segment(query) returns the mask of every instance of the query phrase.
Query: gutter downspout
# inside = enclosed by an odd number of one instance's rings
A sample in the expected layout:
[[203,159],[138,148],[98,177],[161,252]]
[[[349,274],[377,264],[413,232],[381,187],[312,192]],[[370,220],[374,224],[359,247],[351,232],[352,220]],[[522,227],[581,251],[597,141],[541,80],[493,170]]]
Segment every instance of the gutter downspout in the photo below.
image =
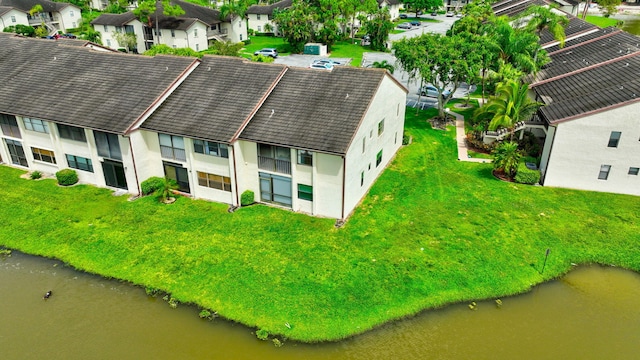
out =
[[140,184],[137,171],[137,167],[133,150],[131,138],[130,136],[127,136],[129,144],[131,155],[132,160],[133,164],[134,174],[136,182],[136,186],[138,191],[138,195],[141,196],[141,191]]
[[342,189],[342,211],[341,220],[344,221],[345,217],[345,197],[346,177],[346,156],[344,156],[343,159],[343,170]]
[[238,181],[237,170],[237,165],[235,152],[235,148],[232,144],[231,148],[232,150],[232,159],[233,163],[234,177],[236,198],[236,202],[235,206],[241,206],[239,199]]

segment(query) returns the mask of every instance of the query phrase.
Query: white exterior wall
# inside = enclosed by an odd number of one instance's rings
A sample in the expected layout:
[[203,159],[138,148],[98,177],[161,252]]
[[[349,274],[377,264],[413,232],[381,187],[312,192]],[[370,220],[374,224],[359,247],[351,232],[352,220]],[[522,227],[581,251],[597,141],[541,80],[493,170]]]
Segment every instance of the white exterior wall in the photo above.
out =
[[82,18],[81,15],[81,9],[74,5],[70,5],[62,9],[62,10],[59,14],[60,24],[60,28],[63,32],[67,32],[67,29],[73,28],[77,28],[80,24]]
[[259,33],[265,33],[265,24],[270,24],[273,28],[272,32],[277,35],[277,26],[272,22],[268,18],[268,14],[260,14],[260,19],[257,18],[259,14],[248,14],[248,27]]
[[242,18],[236,16],[230,23],[226,22],[220,23],[219,26],[227,32],[227,39],[232,42],[235,43],[243,41],[248,38],[247,31],[247,26],[245,22]]
[[[115,39],[113,35],[116,31],[116,26],[93,25],[94,30],[100,32],[102,44],[106,47],[116,50],[120,47],[118,43]],[[144,38],[143,24],[139,20],[134,20],[125,25],[132,25],[134,29],[134,34],[136,35],[138,52],[142,53],[146,50]]]
[[390,16],[392,21],[398,18],[399,18],[400,9],[400,5],[388,5],[387,2],[383,2],[380,6],[381,8],[385,8],[385,7],[389,10]]
[[28,18],[26,13],[15,9],[13,9],[0,16],[0,25],[1,29],[0,31],[9,26],[24,25],[28,26],[29,24]]
[[[185,145],[186,161],[171,159],[166,159],[161,156],[158,133],[142,130],[132,132],[131,136],[134,146],[134,154],[138,171],[138,177],[141,182],[153,176],[165,177],[163,161],[178,164],[187,169],[189,180],[190,195],[194,197],[229,204],[236,204],[235,198],[235,182],[233,174],[233,157],[231,145],[229,148],[229,158],[225,158],[202,154],[194,152],[193,140],[183,136]],[[199,185],[197,171],[228,177],[231,179],[231,192],[220,190]]]
[[[554,137],[549,137],[553,142],[550,148],[550,154],[545,171],[544,185],[569,188],[636,195],[640,195],[640,175],[628,175],[629,167],[640,167],[640,103],[636,103],[604,112],[557,124]],[[621,132],[621,137],[617,147],[607,147],[612,130]],[[601,165],[610,165],[611,169],[607,180],[598,180]]]
[[[385,76],[371,104],[369,109],[348,150],[346,158],[345,203],[345,218],[350,214],[367,192],[376,179],[389,163],[402,144],[404,125],[406,94],[389,76]],[[384,119],[384,132],[378,136],[378,123]],[[382,162],[376,167],[376,155],[382,150]],[[364,182],[361,186],[361,175],[364,171]],[[363,138],[365,143],[363,153]]]

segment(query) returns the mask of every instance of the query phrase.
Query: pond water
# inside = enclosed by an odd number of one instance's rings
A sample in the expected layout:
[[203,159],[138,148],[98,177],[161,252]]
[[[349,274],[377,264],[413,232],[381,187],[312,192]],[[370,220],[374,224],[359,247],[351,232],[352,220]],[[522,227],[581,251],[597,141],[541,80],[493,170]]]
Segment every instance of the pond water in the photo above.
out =
[[613,18],[624,21],[622,29],[632,34],[640,35],[640,15],[614,15]]
[[[15,252],[11,257],[0,257],[0,359],[302,359],[538,359],[542,358],[575,359],[638,359],[640,352],[640,274],[612,267],[588,266],[577,268],[562,279],[536,287],[528,294],[503,299],[501,308],[493,301],[477,302],[477,310],[470,310],[466,303],[424,312],[416,317],[391,323],[373,331],[341,342],[322,344],[302,344],[286,341],[283,347],[277,348],[271,342],[258,340],[249,328],[219,319],[211,322],[199,319],[197,308],[184,305],[172,310],[161,298],[148,297],[141,288],[74,271],[58,261],[29,256]],[[41,298],[47,290],[53,290],[53,295],[46,301]]]

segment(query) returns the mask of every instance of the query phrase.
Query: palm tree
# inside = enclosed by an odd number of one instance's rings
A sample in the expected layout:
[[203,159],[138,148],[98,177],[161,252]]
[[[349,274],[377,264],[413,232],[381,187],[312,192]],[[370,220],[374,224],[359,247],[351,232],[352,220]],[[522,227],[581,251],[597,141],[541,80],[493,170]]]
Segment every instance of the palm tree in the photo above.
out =
[[497,89],[496,96],[489,101],[488,104],[476,110],[474,114],[480,121],[485,120],[489,121],[488,129],[494,131],[500,128],[505,128],[509,130],[511,139],[513,138],[514,128],[518,122],[529,120],[541,104],[530,99],[528,95],[528,84],[522,84],[516,81],[508,80],[507,82],[500,84]]
[[380,68],[388,70],[391,74],[393,74],[395,69],[394,65],[389,63],[387,60],[385,60],[378,62],[379,61],[374,62],[371,66],[374,68]]
[[[534,73],[549,60],[545,58],[534,59],[535,54],[539,51],[540,46],[538,42],[538,37],[531,31],[524,29],[514,29],[508,21],[504,18],[498,18],[493,25],[487,28],[489,32],[488,34],[494,43],[498,53],[498,58],[505,63],[510,63],[519,69],[526,73]],[[496,70],[495,65],[493,70]]]
[[502,171],[510,178],[514,177],[517,171],[518,165],[522,156],[518,148],[518,144],[515,142],[501,142],[492,153],[493,158],[492,162],[495,170]]
[[[542,6],[532,6],[523,13],[521,16],[529,18],[526,28],[534,31],[539,38],[542,32],[542,31],[546,29],[553,35],[555,40],[559,42],[559,47],[563,48],[566,37],[564,27],[568,24],[569,20],[566,16],[559,15],[553,12],[550,8]],[[538,48],[534,55],[534,63],[537,58],[540,48]]]

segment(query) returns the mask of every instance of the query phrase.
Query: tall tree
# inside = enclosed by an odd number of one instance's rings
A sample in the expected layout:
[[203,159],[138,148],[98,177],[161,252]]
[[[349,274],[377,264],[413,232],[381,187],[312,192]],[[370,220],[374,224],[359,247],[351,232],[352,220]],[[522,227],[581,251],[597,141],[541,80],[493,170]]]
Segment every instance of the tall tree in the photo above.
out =
[[480,120],[484,119],[489,120],[488,129],[494,131],[500,128],[504,128],[508,130],[510,134],[510,138],[513,139],[514,129],[515,125],[519,122],[529,120],[535,113],[541,104],[532,100],[528,95],[528,84],[522,84],[516,81],[509,81],[500,85],[497,90],[495,97],[490,100],[486,105],[476,110],[474,116]]
[[288,9],[280,10],[274,10],[273,22],[277,25],[279,31],[287,41],[292,48],[294,52],[302,52],[304,44],[312,40],[315,30],[314,26],[316,19],[310,7],[301,0],[294,0]]
[[[566,37],[564,28],[568,24],[569,20],[566,16],[558,14],[548,7],[535,5],[528,8],[521,16],[527,21],[526,28],[533,31],[539,38],[543,31],[547,30],[553,35],[555,40],[559,42],[559,46],[563,48]],[[536,61],[541,48],[538,47],[534,55],[534,62]]]
[[386,7],[376,10],[364,23],[363,30],[371,37],[371,47],[373,50],[384,51],[387,49],[386,43],[390,32],[394,28],[394,24],[391,21],[389,11]]
[[[542,65],[546,64],[549,60],[544,50],[540,50],[539,39],[534,33],[526,29],[520,28],[513,28],[507,18],[501,17],[494,20],[491,25],[487,27],[487,34],[496,46],[499,60],[506,63],[510,63],[515,67],[528,74],[537,72]],[[492,68],[497,71],[501,62],[495,62]],[[533,60],[536,53],[538,54],[537,59]]]
[[364,13],[368,14],[374,12],[378,8],[378,4],[376,0],[337,0],[337,4],[340,15],[340,24],[343,34],[349,32],[350,37],[354,42],[354,35],[355,23],[358,13]]
[[[155,22],[156,35],[153,39],[159,39],[158,11],[157,7],[158,3],[156,0],[143,0],[138,3],[138,7],[133,10],[134,15],[142,22],[147,24],[149,27],[153,27]],[[179,16],[185,13],[183,9],[178,5],[172,6],[169,0],[161,0],[160,3],[162,7],[162,14],[166,16]]]

